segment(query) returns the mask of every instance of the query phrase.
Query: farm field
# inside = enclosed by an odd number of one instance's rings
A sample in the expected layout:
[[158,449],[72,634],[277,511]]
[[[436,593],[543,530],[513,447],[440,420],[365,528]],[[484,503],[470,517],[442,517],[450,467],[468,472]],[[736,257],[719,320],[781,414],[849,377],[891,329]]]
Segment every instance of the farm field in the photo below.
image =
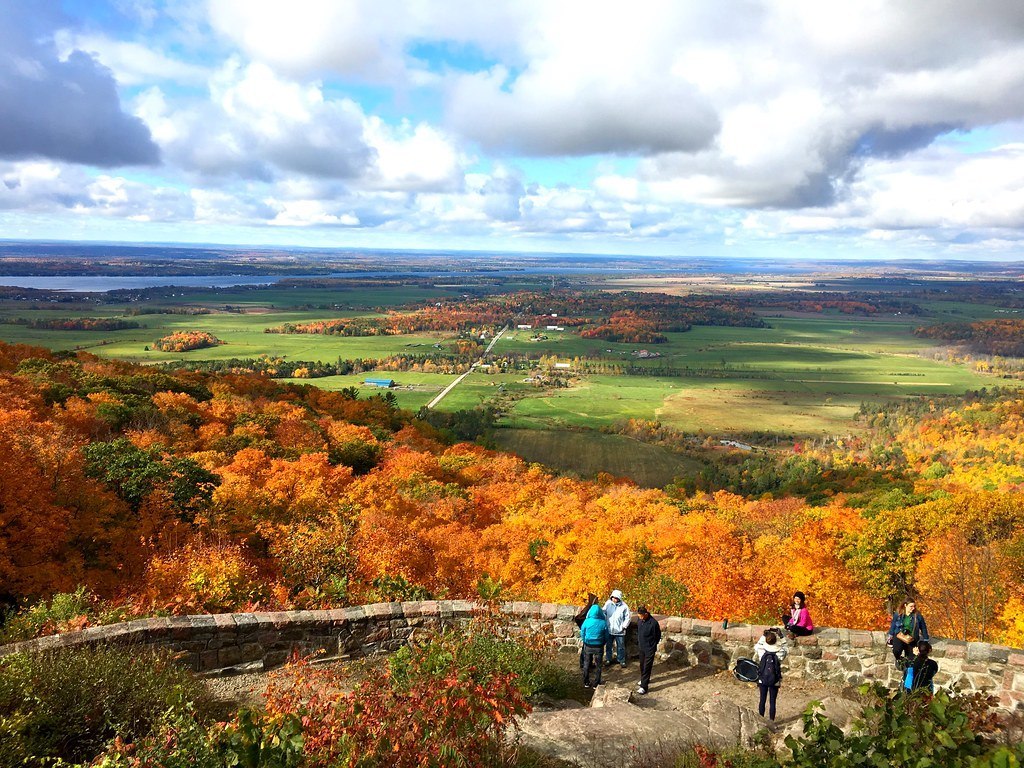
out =
[[[543,430],[608,426],[629,418],[656,419],[679,430],[734,434],[772,432],[788,436],[844,433],[852,429],[851,418],[863,403],[920,395],[951,394],[1012,381],[978,374],[965,367],[930,360],[920,354],[936,343],[913,335],[914,328],[940,320],[1004,317],[1013,310],[966,302],[929,302],[927,317],[894,316],[863,318],[837,314],[766,316],[767,328],[695,326],[688,332],[668,332],[668,343],[643,345],[582,338],[570,329],[563,331],[514,330],[506,332],[492,351],[497,358],[509,353],[582,362],[583,368],[572,372],[568,388],[545,388],[523,383],[527,371],[470,375],[441,403],[441,410],[455,410],[500,401],[505,413],[502,426]],[[125,317],[144,327],[110,332],[44,330],[18,325],[0,325],[0,339],[58,349],[85,349],[99,356],[148,363],[184,360],[204,361],[265,356],[319,362],[428,354],[457,337],[455,333],[424,332],[412,335],[361,337],[263,333],[266,327],[372,313],[371,308],[448,294],[457,296],[459,285],[435,290],[418,286],[384,286],[379,289],[336,290],[308,287],[189,293],[188,304],[250,306],[249,311],[194,315],[160,314]],[[393,391],[401,407],[414,410],[427,403],[455,378],[447,374],[381,372],[401,384]],[[206,330],[225,342],[219,346],[179,353],[149,349],[157,339],[174,331]],[[1,309],[0,318],[124,317],[122,307],[101,305],[69,310]],[[295,381],[330,389],[357,386],[369,395],[365,373]],[[359,298],[362,309],[274,310],[273,305],[324,304],[342,297]],[[615,371],[625,365],[651,369],[651,376],[623,376]],[[642,359],[633,354],[642,348],[659,357]],[[539,332],[549,338],[530,341]]]
[[496,431],[495,440],[499,449],[515,453],[528,461],[540,463],[552,468],[573,472],[583,477],[594,477],[600,472],[629,477],[643,487],[663,487],[682,475],[698,471],[701,466],[698,462],[679,455],[663,447],[645,444],[624,436],[591,432],[521,429],[504,429]]
[[[85,349],[98,356],[150,363],[178,360],[210,360],[257,357],[263,355],[298,360],[333,362],[340,357],[346,359],[375,358],[427,350],[447,337],[442,334],[364,337],[323,336],[300,334],[267,334],[263,329],[287,322],[299,323],[338,317],[337,313],[320,310],[316,312],[281,312],[248,314],[222,313],[190,316],[169,314],[136,316],[124,318],[140,323],[141,328],[105,332],[44,330],[15,325],[0,325],[0,339],[13,343],[24,343],[55,349]],[[174,331],[206,330],[223,341],[223,345],[180,353],[169,353],[145,348],[161,337]],[[91,316],[118,316],[89,311],[73,313],[30,313],[31,318]]]
[[[281,379],[287,382],[312,385],[329,390],[338,390],[353,386],[358,388],[361,398],[390,391],[396,397],[399,407],[415,411],[429,402],[457,377],[449,374],[393,371],[375,371],[355,374],[322,377],[315,379]],[[439,410],[451,411],[473,408],[493,400],[500,392],[536,391],[536,387],[523,383],[524,374],[488,374],[473,372],[438,405]],[[397,385],[388,391],[362,382],[369,378],[392,378]]]

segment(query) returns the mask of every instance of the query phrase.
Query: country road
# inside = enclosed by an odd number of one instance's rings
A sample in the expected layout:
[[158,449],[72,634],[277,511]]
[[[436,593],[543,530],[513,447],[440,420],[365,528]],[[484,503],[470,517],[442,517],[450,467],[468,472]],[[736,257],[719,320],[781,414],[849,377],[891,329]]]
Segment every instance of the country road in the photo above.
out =
[[480,360],[473,364],[470,370],[459,376],[426,405],[426,408],[431,409],[435,407],[459,384],[471,373],[475,367],[483,363],[500,337],[504,334],[505,329],[501,329],[494,337],[485,350]]

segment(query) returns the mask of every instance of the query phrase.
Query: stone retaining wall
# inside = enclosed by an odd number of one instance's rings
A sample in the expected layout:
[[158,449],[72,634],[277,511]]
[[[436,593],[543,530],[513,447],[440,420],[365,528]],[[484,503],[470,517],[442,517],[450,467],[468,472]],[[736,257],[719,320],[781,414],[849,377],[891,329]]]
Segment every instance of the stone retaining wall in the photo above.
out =
[[[419,630],[431,631],[469,621],[482,607],[470,601],[426,601],[401,603],[384,603],[333,610],[184,616],[144,619],[57,635],[0,647],[0,656],[87,644],[136,644],[170,649],[194,670],[202,672],[256,663],[267,669],[282,664],[292,653],[334,656],[360,656],[396,650]],[[812,635],[790,643],[790,654],[783,664],[784,675],[850,684],[876,681],[895,686],[899,681],[883,632],[820,628]],[[935,639],[933,655],[940,665],[936,685],[957,684],[961,689],[989,691],[998,696],[1003,709],[1024,711],[1024,651],[986,644]],[[719,623],[679,617],[658,617],[663,630],[662,659],[681,664],[728,669],[738,657],[753,657],[753,647],[765,626],[738,625],[723,629]],[[543,632],[555,647],[572,650],[579,648],[578,632],[573,622],[577,607],[515,601],[501,607],[519,625]],[[635,653],[635,625],[627,639],[627,646]]]

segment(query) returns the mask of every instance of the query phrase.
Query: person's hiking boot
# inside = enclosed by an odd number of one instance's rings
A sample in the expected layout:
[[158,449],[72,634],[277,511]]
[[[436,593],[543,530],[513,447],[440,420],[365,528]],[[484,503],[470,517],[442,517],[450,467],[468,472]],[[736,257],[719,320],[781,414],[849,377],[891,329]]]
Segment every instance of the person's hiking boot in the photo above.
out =
[[647,694],[647,690],[645,688],[641,687],[635,692],[640,695],[645,695]]

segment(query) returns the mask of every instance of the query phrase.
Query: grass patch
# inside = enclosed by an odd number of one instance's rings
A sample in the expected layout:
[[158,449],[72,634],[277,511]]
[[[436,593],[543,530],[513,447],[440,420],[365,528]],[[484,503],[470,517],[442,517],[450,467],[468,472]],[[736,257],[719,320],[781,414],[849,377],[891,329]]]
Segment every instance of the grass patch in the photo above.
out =
[[582,477],[592,477],[601,472],[629,478],[643,487],[664,487],[680,476],[697,472],[702,467],[699,463],[663,447],[646,444],[625,436],[589,431],[585,432],[532,429],[499,429],[494,435],[494,441],[500,449],[515,453],[528,461],[540,463],[555,469],[574,473]]

